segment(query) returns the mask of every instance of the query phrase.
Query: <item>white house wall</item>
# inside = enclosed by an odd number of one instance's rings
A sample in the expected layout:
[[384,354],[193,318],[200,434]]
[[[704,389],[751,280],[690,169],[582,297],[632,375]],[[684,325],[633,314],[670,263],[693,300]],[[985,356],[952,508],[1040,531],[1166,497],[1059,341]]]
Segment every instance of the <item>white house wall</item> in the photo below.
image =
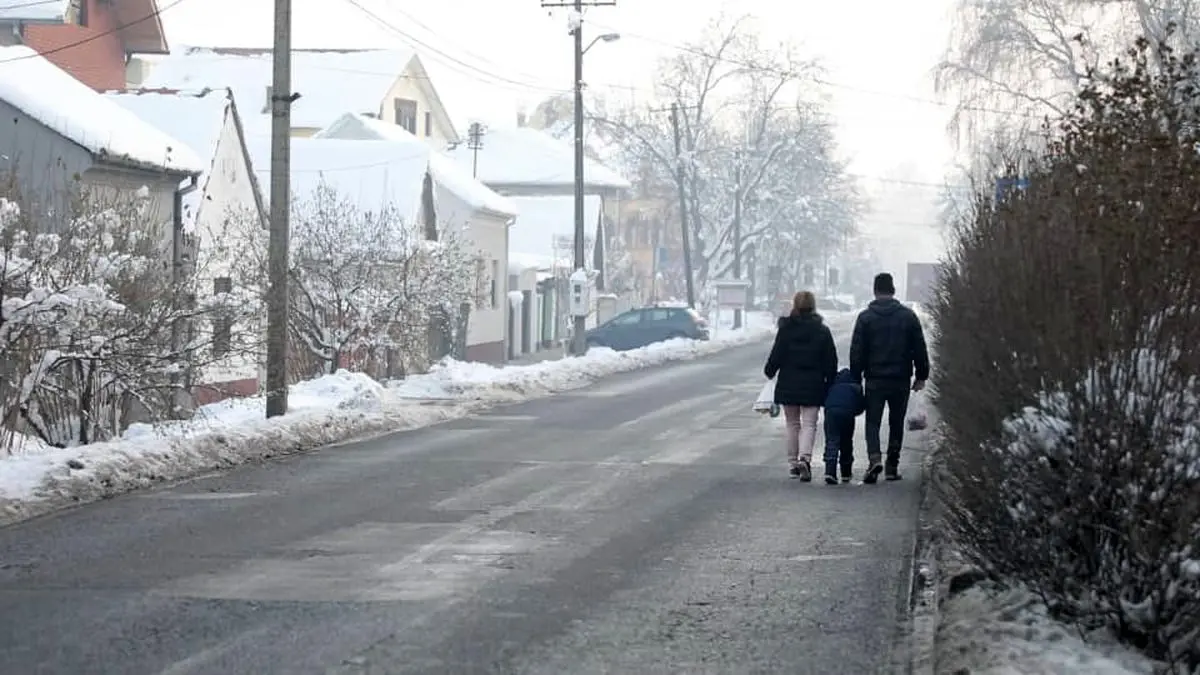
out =
[[466,243],[476,254],[484,259],[484,270],[498,269],[495,303],[491,303],[491,298],[473,308],[468,326],[467,347],[503,344],[505,337],[507,319],[508,265],[508,232],[507,219],[475,211],[446,189],[438,186],[436,192],[437,210],[439,227],[458,232],[465,232]]
[[[250,168],[245,159],[243,146],[231,111],[226,117],[217,146],[204,197],[197,215],[196,232],[199,238],[198,273],[201,294],[212,294],[214,279],[230,276],[231,256],[243,254],[239,250],[223,251],[216,244],[229,240],[228,227],[244,228],[254,236],[266,237],[266,233],[255,220],[256,201]],[[202,378],[203,383],[216,383],[255,379],[259,379],[262,374],[258,356],[251,354],[235,354],[205,369]],[[234,334],[244,331],[260,332],[266,329],[261,325],[234,325]]]

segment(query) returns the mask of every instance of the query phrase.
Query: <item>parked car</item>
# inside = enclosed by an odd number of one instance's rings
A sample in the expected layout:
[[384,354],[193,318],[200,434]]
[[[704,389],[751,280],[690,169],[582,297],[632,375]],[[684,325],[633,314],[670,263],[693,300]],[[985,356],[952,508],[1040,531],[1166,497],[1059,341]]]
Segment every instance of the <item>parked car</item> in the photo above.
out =
[[851,305],[842,301],[836,299],[825,297],[819,297],[817,303],[817,309],[820,311],[827,311],[848,312],[854,309]]
[[607,322],[588,331],[585,338],[589,347],[604,346],[618,351],[633,349],[657,342],[675,338],[687,338],[701,340],[709,339],[708,323],[694,310],[686,307],[669,307],[657,306],[631,310],[615,316]]

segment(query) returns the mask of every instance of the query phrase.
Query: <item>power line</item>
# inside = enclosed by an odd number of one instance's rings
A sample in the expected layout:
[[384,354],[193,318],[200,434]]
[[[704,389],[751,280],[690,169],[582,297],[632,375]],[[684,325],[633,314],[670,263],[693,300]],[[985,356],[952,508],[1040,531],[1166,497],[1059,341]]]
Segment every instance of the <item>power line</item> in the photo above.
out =
[[[445,59],[442,63],[453,70],[478,79],[481,74],[486,83],[502,82],[534,90],[553,91],[560,94],[561,90],[513,79],[479,68],[430,45],[400,29],[376,13],[365,7],[357,0],[343,0],[373,20],[377,24],[396,35],[415,49],[422,49],[427,52]],[[457,64],[457,68],[449,64]]]
[[163,13],[187,0],[174,0],[168,4],[146,15],[132,21],[119,25],[114,28],[95,34],[83,39],[54,48],[28,55],[0,60],[0,64],[38,57],[43,57],[80,46],[119,32],[125,29],[159,17]]

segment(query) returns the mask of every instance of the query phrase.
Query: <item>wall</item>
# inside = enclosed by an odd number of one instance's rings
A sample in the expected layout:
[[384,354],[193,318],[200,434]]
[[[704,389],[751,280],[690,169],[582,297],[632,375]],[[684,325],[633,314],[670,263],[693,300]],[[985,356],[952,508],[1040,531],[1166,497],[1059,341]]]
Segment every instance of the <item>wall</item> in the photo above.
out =
[[87,7],[88,27],[69,24],[24,24],[23,29],[23,42],[37,52],[45,54],[47,59],[89,86],[98,90],[121,89],[126,86],[126,67],[124,46],[116,31],[120,24],[111,5],[102,4],[94,0],[85,0]]
[[55,209],[61,211],[69,206],[67,189],[73,182],[73,176],[83,174],[92,164],[91,154],[5,102],[0,100],[0,171],[6,173],[15,172],[17,188],[26,204],[36,204],[39,210]]
[[[229,276],[230,252],[222,250],[218,245],[231,227],[248,228],[248,232],[266,238],[267,232],[257,220],[255,192],[233,114],[228,112],[221,132],[204,196],[197,216],[196,231],[199,241],[197,274],[202,295],[212,292],[214,278]],[[224,387],[238,392],[256,389],[261,373],[260,359],[254,355],[233,354],[205,369],[198,379],[203,383],[229,383]],[[263,332],[266,325],[234,325],[234,333],[244,331]],[[211,323],[204,328],[211,330]]]
[[466,236],[470,247],[485,259],[485,269],[489,271],[494,268],[498,270],[495,304],[480,304],[473,308],[468,326],[468,356],[473,360],[502,361],[505,353],[504,345],[507,325],[508,259],[508,232],[507,219],[477,212],[443,187],[438,186],[436,197],[438,208],[439,226],[457,230],[466,224]]
[[439,122],[439,115],[432,115],[432,135],[425,136],[425,112],[432,112],[432,103],[420,83],[424,81],[410,67],[397,80],[385,97],[381,107],[382,119],[391,123],[396,123],[394,99],[403,99],[417,101],[417,136],[439,151],[445,149],[452,134],[452,130],[445,129]]

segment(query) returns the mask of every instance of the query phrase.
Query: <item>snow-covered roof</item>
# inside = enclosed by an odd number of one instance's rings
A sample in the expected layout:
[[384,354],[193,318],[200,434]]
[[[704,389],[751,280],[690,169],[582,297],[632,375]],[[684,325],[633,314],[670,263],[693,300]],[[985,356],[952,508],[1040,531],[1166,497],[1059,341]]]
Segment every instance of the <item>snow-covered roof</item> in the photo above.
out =
[[[412,50],[354,49],[292,50],[292,90],[301,96],[291,107],[292,127],[323,128],[347,111],[379,114],[385,97],[414,58]],[[187,47],[177,50],[154,64],[144,84],[148,88],[182,88],[227,87],[233,90],[243,121],[252,135],[268,133],[270,122],[268,90],[273,80],[272,49],[258,49]]]
[[[322,180],[364,211],[376,211],[388,205],[397,209],[412,222],[417,222],[421,206],[421,198],[430,149],[389,141],[377,141],[293,138],[291,142],[291,187],[293,199],[302,201],[316,189]],[[253,137],[248,140],[252,162],[261,183],[270,184],[270,143],[268,137]]]
[[98,93],[25,46],[0,47],[0,99],[91,153],[98,161],[122,164],[144,169],[198,174],[207,166],[188,146],[147,123],[122,106]]
[[[466,143],[459,144],[447,153],[462,165],[470,169],[478,152],[478,178],[489,186],[574,186],[574,161],[573,148],[544,132],[526,127],[488,129],[482,140],[482,147],[477,151],[470,149]],[[612,170],[585,157],[584,176],[585,186],[595,188],[630,189],[630,182]]]
[[0,0],[0,21],[34,21],[57,22],[63,21],[70,6],[70,0]]
[[199,189],[183,196],[183,214],[185,225],[193,225],[206,201],[204,197],[221,136],[228,117],[235,114],[231,92],[227,89],[204,89],[198,91],[134,90],[106,92],[104,96],[134,113],[140,118],[184,143],[197,155],[205,160],[205,169],[199,179]]
[[[556,249],[555,240],[561,238],[573,241],[574,229],[574,196],[526,196],[511,198],[518,211],[516,222],[509,230],[509,250],[510,266],[544,269],[553,266],[556,257],[568,260],[574,256],[571,248]],[[602,199],[596,195],[584,195],[585,237],[594,241],[601,213]],[[591,252],[589,248],[588,259],[590,263]]]
[[505,216],[514,216],[518,212],[512,201],[496,193],[479,181],[446,155],[428,149],[426,144],[401,126],[355,113],[346,113],[313,137],[319,139],[369,140],[388,141],[409,145],[416,151],[419,147],[428,150],[428,163],[430,172],[435,182],[456,196],[472,208]]

